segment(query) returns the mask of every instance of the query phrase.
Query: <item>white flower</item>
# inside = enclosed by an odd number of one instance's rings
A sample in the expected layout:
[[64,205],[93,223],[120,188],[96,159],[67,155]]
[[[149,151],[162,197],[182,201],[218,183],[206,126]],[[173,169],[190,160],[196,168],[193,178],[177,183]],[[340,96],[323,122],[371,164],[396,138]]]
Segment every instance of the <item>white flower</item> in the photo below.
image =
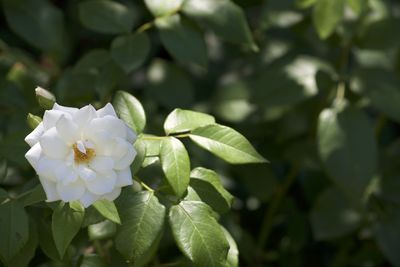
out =
[[79,200],[86,208],[99,199],[107,199],[111,201],[118,197],[121,191],[121,187],[132,184],[130,166],[137,154],[132,144],[136,138],[136,134],[121,120],[117,117],[113,107],[109,104],[96,111],[91,104],[80,109],[61,106],[55,103],[53,109],[45,112],[43,121],[24,139],[32,148],[24,155],[36,171],[47,196],[47,201],[61,200],[65,202]]

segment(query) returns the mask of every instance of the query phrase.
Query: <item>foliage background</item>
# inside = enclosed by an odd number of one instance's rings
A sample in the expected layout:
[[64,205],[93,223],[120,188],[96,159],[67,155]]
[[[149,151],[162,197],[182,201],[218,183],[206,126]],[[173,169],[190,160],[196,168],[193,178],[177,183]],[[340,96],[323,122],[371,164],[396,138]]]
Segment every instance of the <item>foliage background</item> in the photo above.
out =
[[[182,10],[173,5],[181,1],[97,1],[1,0],[0,24],[0,200],[6,193],[14,197],[33,187],[38,182],[23,155],[29,147],[22,141],[30,130],[25,122],[27,113],[43,114],[35,101],[34,88],[39,85],[52,91],[62,105],[80,106],[90,103],[100,106],[110,101],[117,90],[127,90],[143,103],[147,116],[146,133],[161,134],[163,119],[175,108],[188,108],[213,114],[219,122],[232,126],[248,137],[270,164],[230,166],[194,146],[189,145],[192,163],[217,170],[223,177],[223,183],[236,198],[231,211],[222,216],[222,223],[231,232],[240,249],[240,266],[400,266],[400,184],[398,123],[400,119],[400,34],[400,2],[386,0],[236,0],[234,5],[228,0],[196,0],[200,8],[188,7]],[[180,261],[181,255],[167,234],[151,266]],[[57,266],[43,246],[45,226],[36,227],[41,248],[24,257],[33,259],[30,266]],[[73,242],[77,246],[88,246],[86,233],[83,229]],[[116,252],[110,249],[114,266],[124,266]],[[72,253],[76,265],[82,261],[82,253]],[[34,207],[27,207],[30,216],[40,218]],[[156,175],[151,168],[146,175]],[[100,245],[108,244],[106,238]]]

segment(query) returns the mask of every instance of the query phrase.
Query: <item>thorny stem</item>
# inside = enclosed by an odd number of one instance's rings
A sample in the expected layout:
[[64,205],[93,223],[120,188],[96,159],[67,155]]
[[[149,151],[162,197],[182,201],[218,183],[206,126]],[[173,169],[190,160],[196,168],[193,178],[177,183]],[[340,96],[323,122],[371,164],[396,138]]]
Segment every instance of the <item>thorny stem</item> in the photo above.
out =
[[260,253],[265,246],[268,240],[273,225],[275,213],[279,210],[280,206],[290,187],[293,183],[299,172],[299,167],[296,165],[291,168],[284,181],[277,190],[265,214],[261,228],[257,246]]

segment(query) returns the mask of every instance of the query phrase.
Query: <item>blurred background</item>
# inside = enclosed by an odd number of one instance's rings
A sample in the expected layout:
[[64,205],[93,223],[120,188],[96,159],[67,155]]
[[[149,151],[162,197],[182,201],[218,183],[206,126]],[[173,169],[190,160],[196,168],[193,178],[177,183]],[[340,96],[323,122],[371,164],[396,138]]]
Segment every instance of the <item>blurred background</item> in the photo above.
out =
[[[220,219],[236,240],[240,253],[240,266],[275,266],[287,267],[304,266],[353,267],[400,266],[400,141],[399,136],[400,104],[400,0],[196,0],[186,5],[177,0],[151,1],[108,0],[67,1],[33,0],[1,0],[0,25],[0,185],[13,196],[37,183],[34,173],[23,156],[29,148],[23,140],[30,130],[26,123],[27,112],[42,116],[43,112],[36,103],[34,89],[38,85],[52,91],[60,104],[79,107],[91,103],[99,107],[110,101],[117,90],[127,90],[141,101],[147,114],[146,133],[163,135],[162,124],[166,116],[175,108],[193,109],[214,115],[220,123],[231,126],[246,136],[270,164],[230,166],[206,152],[188,143],[192,165],[215,169],[222,176],[224,185],[236,197],[232,209]],[[169,262],[181,256],[168,235],[161,244],[152,266],[161,266],[155,262]],[[53,266],[47,252],[37,249],[30,266]],[[142,170],[145,176],[159,175],[152,167]]]

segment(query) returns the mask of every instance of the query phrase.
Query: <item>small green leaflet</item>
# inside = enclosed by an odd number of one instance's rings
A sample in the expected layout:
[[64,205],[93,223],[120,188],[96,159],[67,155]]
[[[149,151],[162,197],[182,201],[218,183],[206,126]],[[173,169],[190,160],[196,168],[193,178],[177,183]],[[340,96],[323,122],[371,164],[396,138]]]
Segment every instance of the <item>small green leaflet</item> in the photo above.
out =
[[182,142],[177,139],[173,137],[168,137],[162,141],[161,145],[160,154],[161,165],[164,172],[167,180],[172,189],[176,196],[181,197],[185,192],[187,188],[189,183],[190,173],[190,160],[187,152]]
[[196,128],[201,127],[212,124],[215,124],[215,118],[212,116],[204,113],[181,109],[175,109],[168,115],[164,123],[164,129],[167,135],[172,134],[180,133],[194,130]]
[[130,127],[138,134],[142,132],[146,124],[146,116],[143,107],[139,101],[135,97],[128,93],[124,91],[118,91],[115,96],[113,101],[113,105],[119,117]]
[[103,199],[96,201],[93,205],[97,211],[107,219],[118,224],[121,224],[121,221],[119,216],[118,211],[114,203],[114,202],[106,200],[107,199]]
[[75,235],[77,234],[82,224],[84,216],[84,211],[77,211],[72,209],[67,205],[61,202],[54,211],[52,218],[52,231],[56,247],[61,258],[63,258],[64,254]]
[[204,203],[200,201],[183,201],[179,204],[171,207],[169,215],[169,220],[174,237],[180,249],[188,258],[192,260],[195,266],[225,267],[229,248],[229,244],[220,225],[211,214],[211,209]]
[[253,147],[247,139],[242,135],[240,133],[229,127],[216,124],[197,128],[189,135],[190,139],[203,148],[209,151],[215,155],[232,164],[257,163],[263,163],[267,162]]

